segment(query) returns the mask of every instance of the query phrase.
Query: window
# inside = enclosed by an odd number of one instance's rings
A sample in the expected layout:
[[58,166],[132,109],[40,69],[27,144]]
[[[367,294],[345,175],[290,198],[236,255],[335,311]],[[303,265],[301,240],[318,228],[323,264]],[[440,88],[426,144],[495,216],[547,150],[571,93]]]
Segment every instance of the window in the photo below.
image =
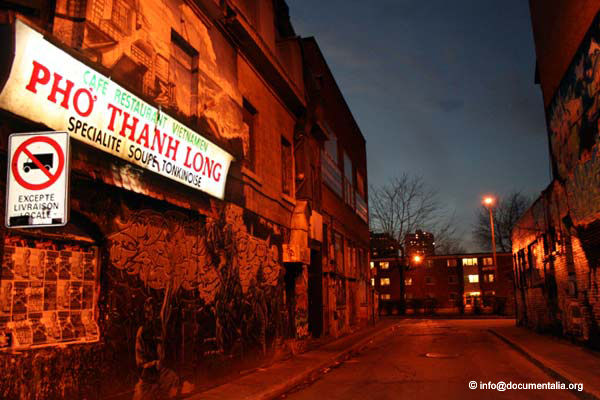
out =
[[111,19],[115,26],[123,33],[128,34],[129,32],[129,16],[131,12],[130,8],[126,1],[122,0],[114,0],[112,7]]
[[293,186],[293,165],[292,146],[286,139],[282,137],[281,140],[281,154],[282,176],[282,192],[288,196],[292,196]]
[[341,198],[343,198],[343,180],[338,163],[337,140],[334,134],[329,133],[328,135],[329,139],[325,143],[322,155],[322,178],[324,183],[335,193]]
[[435,265],[434,264],[433,260],[427,260],[426,263],[426,268],[431,268]]
[[336,272],[340,272],[340,273],[344,272],[344,262],[343,241],[343,237],[336,232],[334,235],[335,257],[335,268]]
[[391,295],[389,294],[381,294],[380,297],[382,300],[389,300],[391,299]]
[[374,288],[375,284],[375,278],[371,278],[371,286],[373,286]]
[[390,278],[381,278],[380,281],[380,286],[389,286],[390,284]]
[[494,283],[494,278],[495,278],[494,274],[485,274],[484,277],[484,282]]
[[453,275],[449,275],[448,278],[448,283],[451,284],[457,284],[458,282],[458,281],[457,277]]
[[325,142],[324,146],[326,155],[337,165],[338,161],[337,139],[337,137],[333,134],[329,134],[328,136],[328,140]]
[[482,259],[484,267],[485,266],[492,266],[493,264],[493,258],[491,257],[486,257]]
[[344,186],[344,196],[345,202],[353,208],[355,207],[354,197],[353,178],[353,167],[352,162],[348,154],[344,153],[344,180],[343,178]]
[[467,279],[468,283],[478,283],[479,281],[479,275],[477,274],[470,274],[472,275],[468,275]]
[[457,260],[455,259],[448,259],[447,262],[447,267],[456,267],[457,265]]
[[405,299],[408,300],[412,299],[413,298],[413,294],[411,293],[405,293],[404,296]]
[[255,107],[245,98],[243,98],[243,106],[242,110],[243,122],[248,126],[249,132],[249,142],[247,152],[245,155],[246,162],[246,166],[250,169],[254,171],[255,167],[255,150],[256,136],[255,128],[257,116],[257,111]]
[[389,262],[380,262],[379,264],[380,268],[385,270],[389,269]]
[[375,262],[371,261],[370,263],[370,267],[371,269],[375,268]]
[[457,293],[449,293],[449,301],[453,302],[457,300]]
[[405,284],[405,286],[411,286],[413,282],[412,279],[413,278],[405,278],[404,282]]
[[169,83],[175,84],[175,88],[174,105],[179,111],[188,116],[197,114],[197,100],[198,96],[197,89],[197,74],[198,52],[180,35],[175,30],[171,30],[171,49],[169,63]]
[[363,176],[361,172],[357,170],[356,173],[356,190],[359,196],[361,196],[364,200],[365,196],[365,185]]
[[476,266],[478,265],[477,260],[477,258],[463,258],[462,261],[463,266]]
[[436,284],[435,283],[435,282],[434,278],[430,276],[426,276],[425,279],[425,284],[430,285]]

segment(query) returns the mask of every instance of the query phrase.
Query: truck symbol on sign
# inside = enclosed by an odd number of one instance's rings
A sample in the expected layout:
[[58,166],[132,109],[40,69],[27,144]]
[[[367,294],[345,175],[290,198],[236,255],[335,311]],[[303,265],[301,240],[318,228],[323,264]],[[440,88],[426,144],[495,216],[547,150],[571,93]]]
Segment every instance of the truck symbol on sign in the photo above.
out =
[[[33,156],[42,164],[45,169],[49,171],[53,166],[54,153],[44,153],[42,154],[34,154]],[[33,169],[40,169],[37,164],[28,159],[28,161],[23,164],[23,169],[26,174]]]

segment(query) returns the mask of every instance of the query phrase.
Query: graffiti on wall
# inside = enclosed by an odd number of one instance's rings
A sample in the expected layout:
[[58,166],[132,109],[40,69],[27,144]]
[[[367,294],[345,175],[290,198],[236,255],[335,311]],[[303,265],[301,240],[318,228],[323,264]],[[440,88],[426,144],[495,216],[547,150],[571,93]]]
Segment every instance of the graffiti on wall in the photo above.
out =
[[600,168],[598,132],[598,124],[600,117],[600,18],[596,17],[588,33],[547,110],[551,146],[559,179],[566,183],[571,218],[576,225],[586,225],[594,221],[600,212],[600,194],[598,183]]

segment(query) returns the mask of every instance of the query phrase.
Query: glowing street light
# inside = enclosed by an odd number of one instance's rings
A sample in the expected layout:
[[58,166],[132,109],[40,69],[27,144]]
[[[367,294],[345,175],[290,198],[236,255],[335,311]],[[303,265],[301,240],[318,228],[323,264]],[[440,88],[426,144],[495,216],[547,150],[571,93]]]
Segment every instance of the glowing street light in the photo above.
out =
[[420,263],[422,259],[423,258],[419,255],[415,255],[413,258],[414,262],[416,263]]
[[483,204],[489,211],[490,224],[491,232],[491,236],[493,256],[494,268],[497,268],[496,247],[495,242],[495,238],[493,218],[492,209],[496,202],[495,198],[491,196],[485,196],[483,199]]

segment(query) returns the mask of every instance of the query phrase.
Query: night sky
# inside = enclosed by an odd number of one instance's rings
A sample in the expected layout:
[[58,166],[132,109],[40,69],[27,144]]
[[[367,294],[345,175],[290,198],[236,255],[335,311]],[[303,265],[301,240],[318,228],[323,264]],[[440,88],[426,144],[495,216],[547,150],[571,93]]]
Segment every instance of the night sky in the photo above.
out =
[[351,2],[340,0],[287,0],[293,25],[299,36],[315,36],[367,142],[369,185],[379,185],[405,172],[422,176],[427,184],[439,191],[440,199],[455,211],[465,247],[472,252],[479,249],[470,238],[476,210],[484,193],[502,194],[517,190],[535,196],[550,183],[550,171],[543,102],[539,86],[534,84],[535,56],[528,2],[521,0],[426,1],[390,0]]

